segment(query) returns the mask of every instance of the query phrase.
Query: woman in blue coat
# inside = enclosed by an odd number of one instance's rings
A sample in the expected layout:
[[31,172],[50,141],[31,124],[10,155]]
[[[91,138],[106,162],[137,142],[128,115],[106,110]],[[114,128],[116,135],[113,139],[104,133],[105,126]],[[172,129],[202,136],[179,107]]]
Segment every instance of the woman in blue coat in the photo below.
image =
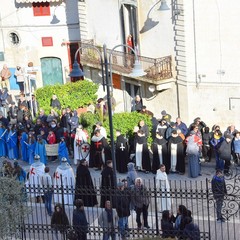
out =
[[18,138],[17,137],[17,133],[16,129],[13,125],[9,124],[7,134],[6,145],[7,143],[7,155],[9,159],[13,160],[17,160],[18,158],[18,146],[17,142]]

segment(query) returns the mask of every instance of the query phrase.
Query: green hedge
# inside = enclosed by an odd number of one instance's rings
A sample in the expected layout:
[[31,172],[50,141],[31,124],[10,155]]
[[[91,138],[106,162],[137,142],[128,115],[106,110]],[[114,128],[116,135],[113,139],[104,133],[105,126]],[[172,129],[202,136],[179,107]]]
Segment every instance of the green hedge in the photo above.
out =
[[40,108],[44,109],[46,113],[49,113],[51,108],[50,105],[51,98],[53,94],[56,94],[61,104],[62,108],[66,108],[66,107],[70,106],[72,110],[76,110],[80,107],[86,107],[88,104],[96,102],[97,96],[98,85],[92,82],[85,80],[83,81],[79,81],[72,83],[72,82],[64,84],[65,85],[52,85],[46,86],[42,88],[37,89],[36,94],[35,92],[36,96],[38,102],[40,106]]
[[[149,129],[150,136],[148,140],[149,145],[152,141],[151,132],[152,128],[152,124],[151,119],[149,116],[145,115],[135,112],[127,112],[123,113],[115,113],[113,116],[113,124],[114,136],[117,129],[121,130],[122,134],[123,134],[128,137],[128,138],[133,136],[133,132],[134,126],[138,125],[138,124],[140,120],[144,120],[147,125],[148,125]],[[80,117],[80,122],[90,135],[93,130],[93,125],[100,119],[98,115],[96,114],[87,113],[83,113]],[[108,118],[105,118],[107,119],[103,122],[103,126],[106,128],[108,136],[110,135],[109,124]]]

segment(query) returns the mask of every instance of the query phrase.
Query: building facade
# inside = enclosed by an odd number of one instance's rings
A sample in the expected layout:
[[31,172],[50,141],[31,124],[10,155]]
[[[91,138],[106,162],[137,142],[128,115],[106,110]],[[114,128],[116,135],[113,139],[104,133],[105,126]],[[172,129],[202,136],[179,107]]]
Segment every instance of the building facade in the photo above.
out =
[[[102,79],[99,73],[100,67],[98,52],[89,49],[89,45],[102,51],[102,45],[106,44],[112,65],[112,72],[113,92],[117,102],[116,111],[130,111],[133,98],[138,94],[142,96],[144,104],[157,118],[161,117],[161,111],[165,110],[172,115],[174,121],[178,115],[189,125],[195,117],[200,117],[211,127],[214,123],[226,127],[231,124],[239,124],[238,115],[240,87],[238,77],[239,73],[237,44],[240,37],[236,24],[238,4],[237,0],[229,2],[217,0],[147,0],[70,0],[14,0],[0,10],[0,66],[7,63],[13,70],[18,63],[25,67],[30,61],[40,69],[37,75],[38,86],[58,83],[62,84],[70,80],[68,75],[71,70],[76,50],[81,47],[81,54],[78,58],[83,66],[86,77],[100,84]],[[129,77],[129,73],[134,63],[134,54],[123,44],[133,48],[138,55],[146,76],[137,78]],[[99,89],[99,96],[106,94]],[[18,88],[12,83],[12,90]]]

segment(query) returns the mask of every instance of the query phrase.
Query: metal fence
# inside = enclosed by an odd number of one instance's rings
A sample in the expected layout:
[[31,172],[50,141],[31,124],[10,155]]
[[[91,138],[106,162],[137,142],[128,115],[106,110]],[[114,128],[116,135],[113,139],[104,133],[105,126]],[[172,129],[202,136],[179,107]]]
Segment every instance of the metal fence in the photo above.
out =
[[[222,213],[227,220],[225,223],[217,223],[216,216],[215,201],[212,194],[211,187],[211,180],[207,179],[204,181],[169,181],[170,189],[165,189],[161,188],[161,182],[156,182],[155,178],[142,182],[147,189],[150,202],[148,209],[148,219],[149,229],[138,229],[136,221],[136,212],[132,208],[128,220],[129,235],[127,239],[152,239],[158,237],[157,239],[161,239],[162,232],[161,227],[162,209],[164,204],[170,199],[171,203],[171,210],[175,216],[179,205],[185,205],[191,212],[194,223],[198,225],[200,230],[201,239],[215,239],[230,240],[240,239],[239,232],[239,222],[240,218],[239,211],[239,179],[239,170],[237,167],[233,173],[226,180],[228,193],[225,197]],[[26,215],[19,224],[18,230],[14,233],[8,235],[5,239],[67,239],[67,230],[61,232],[55,233],[51,226],[51,218],[47,213],[45,207],[43,194],[44,190],[41,186],[27,186],[24,191],[26,197],[24,203],[28,210]],[[91,207],[85,207],[86,216],[89,223],[89,232],[86,239],[102,239],[103,232],[98,223],[98,218],[103,209],[99,207],[102,195],[108,196],[113,201],[119,197],[116,189],[102,188],[100,179],[94,179],[94,189],[82,189],[77,194],[88,196],[97,195],[98,205]],[[63,184],[54,188],[52,207],[57,203],[61,203],[68,217],[70,225],[72,225],[73,205],[73,201],[76,193],[74,189]],[[116,227],[116,240],[121,238]],[[125,193],[131,195],[131,189]]]

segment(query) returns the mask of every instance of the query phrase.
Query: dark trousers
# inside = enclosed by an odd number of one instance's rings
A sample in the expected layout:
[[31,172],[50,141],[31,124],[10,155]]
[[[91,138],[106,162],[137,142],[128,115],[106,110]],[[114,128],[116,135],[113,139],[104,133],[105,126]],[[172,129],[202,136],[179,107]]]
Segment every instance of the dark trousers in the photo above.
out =
[[141,212],[143,215],[144,226],[148,226],[148,219],[147,221],[148,213],[148,205],[143,205],[143,207],[141,208],[136,208],[136,220],[138,228],[141,228],[142,225],[141,220]]
[[231,161],[229,160],[225,160],[224,167],[224,173],[228,173],[229,172],[230,164],[231,166]]
[[210,161],[211,159],[211,149],[209,145],[203,145],[202,149],[202,153],[203,157],[206,161]]
[[222,212],[221,214],[223,204],[223,200],[225,200],[221,197],[215,199],[216,201],[216,207],[217,219],[223,218],[222,217]]

